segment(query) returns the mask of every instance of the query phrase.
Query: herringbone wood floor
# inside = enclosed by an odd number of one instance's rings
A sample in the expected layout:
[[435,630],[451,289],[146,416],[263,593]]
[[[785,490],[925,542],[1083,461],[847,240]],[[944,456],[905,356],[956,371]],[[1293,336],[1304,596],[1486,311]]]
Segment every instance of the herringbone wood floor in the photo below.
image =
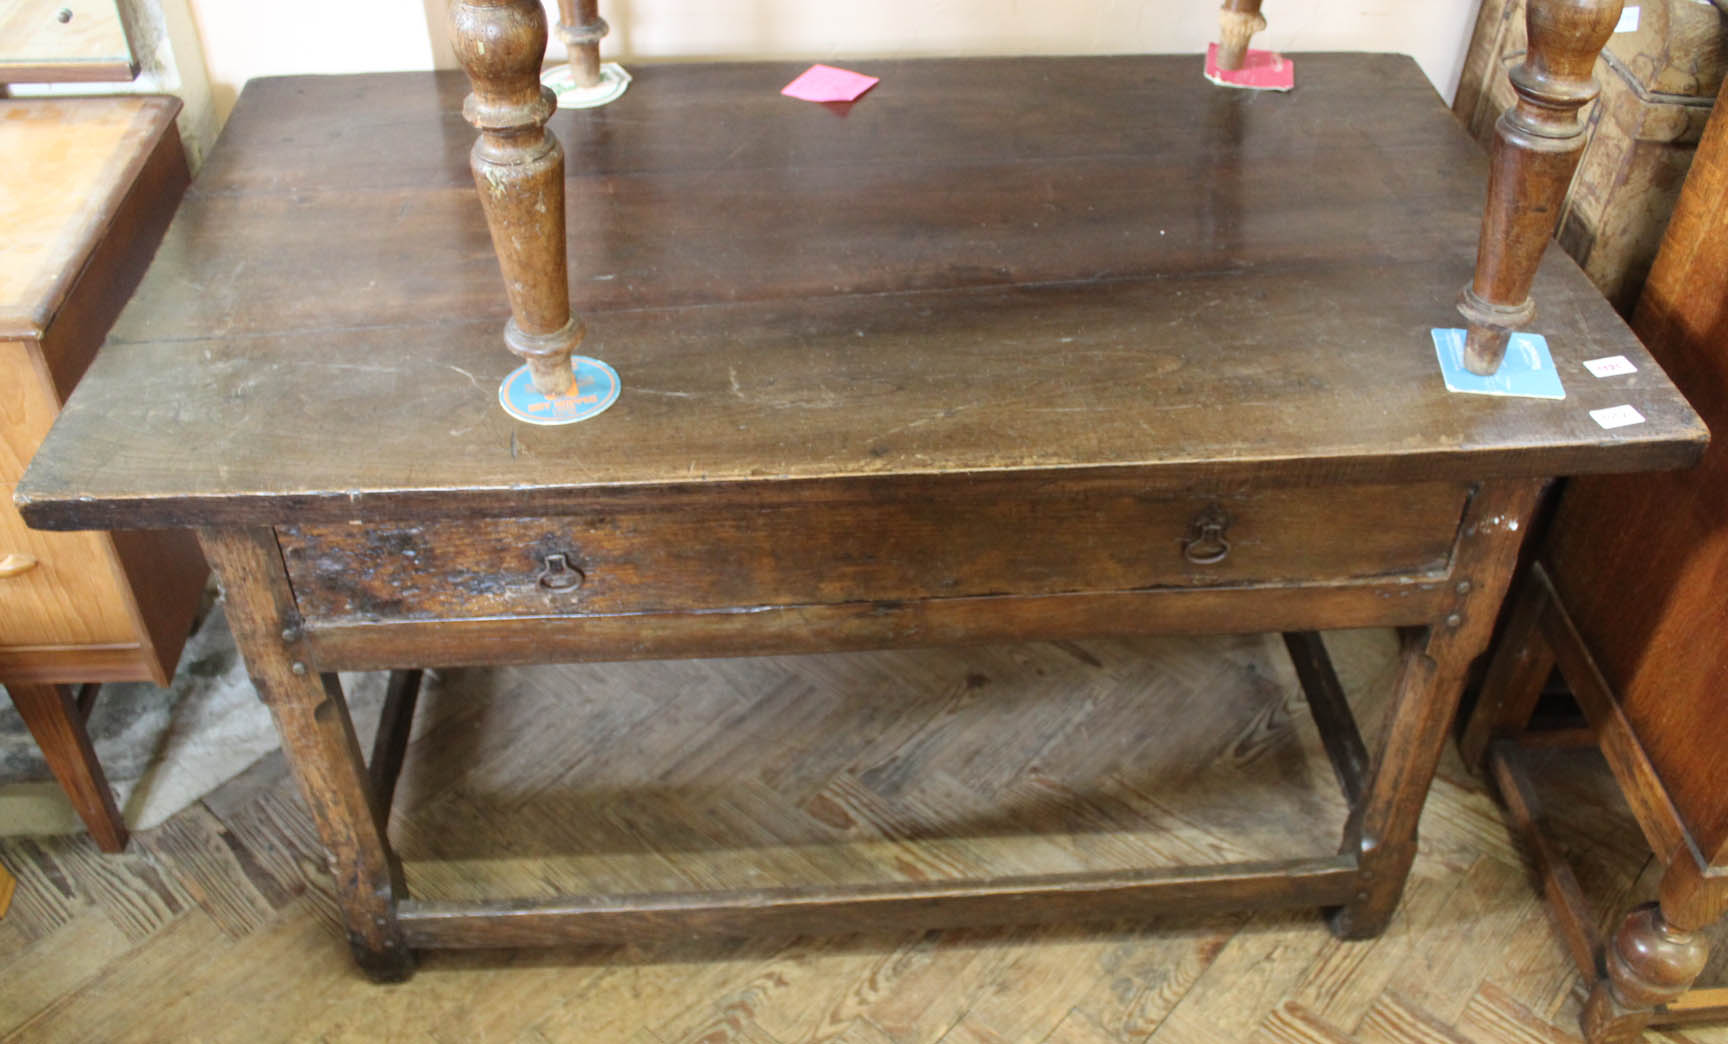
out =
[[[17,1041],[535,1041],[1101,1044],[1105,1042],[1572,1041],[1577,983],[1490,798],[1450,753],[1423,817],[1423,850],[1398,918],[1381,940],[1340,944],[1311,911],[1096,926],[676,945],[639,949],[428,955],[408,985],[369,986],[350,967],[312,831],[278,754],[111,858],[80,838],[0,843],[0,859],[20,880],[12,911],[0,924],[0,1032]],[[1344,810],[1280,644],[1273,637],[1069,643],[993,648],[439,673],[423,698],[392,824],[416,894],[448,897],[995,873],[1329,853],[1337,844]],[[1634,830],[1599,800],[1612,788],[1571,754],[1552,774],[1554,816],[1569,833],[1581,882],[1606,912],[1653,885]],[[1357,631],[1327,639],[1370,738],[1391,681],[1392,635]],[[1692,1028],[1669,1041],[1728,1042],[1728,1031]]]

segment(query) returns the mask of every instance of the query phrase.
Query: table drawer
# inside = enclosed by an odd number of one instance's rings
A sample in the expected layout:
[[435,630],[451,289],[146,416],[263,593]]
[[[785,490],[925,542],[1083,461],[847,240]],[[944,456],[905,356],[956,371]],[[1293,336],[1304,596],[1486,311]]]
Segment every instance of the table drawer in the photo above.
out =
[[308,621],[431,619],[704,610],[737,607],[912,600],[928,598],[1304,581],[1432,572],[1446,568],[1469,489],[1460,483],[1269,490],[1222,497],[1146,495],[1127,489],[1057,488],[1032,496],[949,496],[832,502],[789,500],[581,513],[557,517],[377,524],[283,526],[277,532],[300,611]]

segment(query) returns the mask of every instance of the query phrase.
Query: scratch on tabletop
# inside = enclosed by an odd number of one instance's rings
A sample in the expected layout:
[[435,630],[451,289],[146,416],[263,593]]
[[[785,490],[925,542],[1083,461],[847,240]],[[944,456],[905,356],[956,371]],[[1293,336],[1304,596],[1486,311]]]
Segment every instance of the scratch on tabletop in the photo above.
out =
[[470,372],[460,367],[453,364],[446,364],[447,368],[467,378],[476,390],[484,390],[479,383],[476,377]]

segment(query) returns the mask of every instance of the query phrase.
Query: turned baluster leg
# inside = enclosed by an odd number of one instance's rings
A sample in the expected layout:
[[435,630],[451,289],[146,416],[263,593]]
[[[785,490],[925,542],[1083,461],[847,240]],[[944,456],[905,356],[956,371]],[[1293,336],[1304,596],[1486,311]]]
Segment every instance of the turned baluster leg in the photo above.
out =
[[456,52],[473,88],[464,105],[464,116],[480,131],[470,161],[504,279],[512,314],[504,332],[507,347],[527,361],[535,388],[548,397],[565,393],[574,381],[569,359],[583,337],[583,325],[570,308],[565,240],[564,161],[561,147],[545,125],[556,108],[555,95],[538,80],[548,38],[546,19],[538,0],[456,0],[449,9]]
[[1683,845],[1670,859],[1660,885],[1659,902],[1633,909],[1610,941],[1605,956],[1606,975],[1595,983],[1580,1020],[1589,1044],[1630,1044],[1641,1039],[1655,1007],[1683,995],[1705,966],[1709,953],[1703,930],[1728,911],[1728,878],[1704,876],[1689,848]]
[[559,37],[566,46],[574,84],[580,88],[593,87],[601,83],[599,45],[609,30],[608,25],[598,12],[598,0],[559,0],[560,18],[557,28]]
[[1585,142],[1580,110],[1599,93],[1592,75],[1596,58],[1614,30],[1621,11],[1621,0],[1529,0],[1526,13],[1529,42],[1524,62],[1510,73],[1517,103],[1498,120],[1474,279],[1461,295],[1458,307],[1467,324],[1465,368],[1486,376],[1498,370],[1512,332],[1530,321],[1535,311],[1530,292],[1542,254],[1557,225],[1562,204]]
[[1217,65],[1219,69],[1229,71],[1241,69],[1248,46],[1253,35],[1267,27],[1267,20],[1260,14],[1262,0],[1224,0],[1220,13],[1220,37],[1217,54]]

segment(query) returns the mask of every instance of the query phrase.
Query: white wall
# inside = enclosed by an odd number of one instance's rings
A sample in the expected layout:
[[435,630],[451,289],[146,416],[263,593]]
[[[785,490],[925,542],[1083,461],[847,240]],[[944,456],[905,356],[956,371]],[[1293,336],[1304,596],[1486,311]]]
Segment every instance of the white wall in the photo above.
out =
[[[602,52],[625,61],[699,57],[768,57],[820,60],[897,56],[1024,53],[1200,53],[1217,27],[1215,0],[807,0],[601,0],[601,12],[613,26]],[[251,76],[447,67],[453,64],[443,26],[444,0],[301,0],[293,4],[268,4],[245,0],[190,0],[207,61],[219,116],[225,118],[236,93]],[[1255,45],[1283,51],[1390,51],[1412,54],[1448,102],[1455,89],[1479,0],[1351,0],[1265,0],[1269,29],[1257,37]],[[557,6],[546,0],[554,21]]]

